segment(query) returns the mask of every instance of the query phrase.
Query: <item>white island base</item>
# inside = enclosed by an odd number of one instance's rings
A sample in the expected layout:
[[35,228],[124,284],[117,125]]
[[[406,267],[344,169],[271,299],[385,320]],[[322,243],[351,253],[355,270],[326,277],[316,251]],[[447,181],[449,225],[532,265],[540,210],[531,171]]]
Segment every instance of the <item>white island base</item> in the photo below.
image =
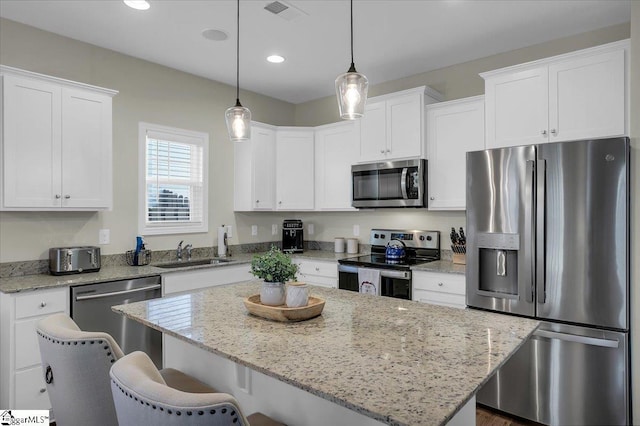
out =
[[[164,334],[164,366],[178,369],[194,376],[221,391],[232,394],[238,401],[245,415],[261,412],[281,422],[294,426],[324,426],[328,425],[369,426],[379,426],[385,424],[338,404],[312,394],[294,386],[261,373],[183,341]],[[472,426],[476,425],[475,395],[465,404],[447,424],[449,426]]]

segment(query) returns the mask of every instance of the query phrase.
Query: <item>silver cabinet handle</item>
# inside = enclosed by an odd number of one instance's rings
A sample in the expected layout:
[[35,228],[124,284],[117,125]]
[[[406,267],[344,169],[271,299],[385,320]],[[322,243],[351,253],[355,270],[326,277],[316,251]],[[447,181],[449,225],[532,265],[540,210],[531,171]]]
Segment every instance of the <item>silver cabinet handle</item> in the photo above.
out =
[[44,393],[46,392],[46,388],[41,388],[39,391],[39,393]]
[[379,153],[384,154],[385,150],[384,149],[379,151],[381,152]]
[[386,149],[386,153],[390,153],[392,151],[390,149]]
[[261,200],[256,200],[256,203],[259,203],[260,201]]
[[557,136],[557,131],[556,129],[552,129],[551,128],[550,133],[555,136],[556,134]]
[[318,272],[319,271],[319,267],[316,267],[315,270],[316,271]]
[[442,287],[444,285],[442,284],[444,283],[440,282],[439,281],[438,286]]
[[430,197],[430,200],[433,200],[431,201],[435,200],[435,197],[431,196],[433,197]]
[[541,132],[542,136],[546,137],[547,135],[547,130],[542,130]]
[[277,203],[281,205],[282,203],[282,201],[280,201]]
[[65,195],[64,198],[66,199],[70,199],[71,198],[70,195]]
[[46,307],[47,303],[43,301],[40,303],[40,308],[42,308]]
[[55,194],[55,199],[60,199],[61,197],[61,195],[59,194]]

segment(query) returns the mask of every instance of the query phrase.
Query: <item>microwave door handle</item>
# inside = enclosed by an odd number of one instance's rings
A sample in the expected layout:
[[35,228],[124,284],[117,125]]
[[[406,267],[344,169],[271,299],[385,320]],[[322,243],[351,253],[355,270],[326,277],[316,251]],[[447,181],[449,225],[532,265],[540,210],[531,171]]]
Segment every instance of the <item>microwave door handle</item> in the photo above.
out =
[[546,267],[545,263],[546,233],[546,204],[546,160],[539,158],[537,166],[537,192],[536,199],[537,203],[536,207],[537,209],[536,242],[536,266],[537,302],[543,305],[546,301]]
[[402,169],[401,180],[401,190],[403,199],[408,199],[407,188],[407,180],[408,168],[406,167]]

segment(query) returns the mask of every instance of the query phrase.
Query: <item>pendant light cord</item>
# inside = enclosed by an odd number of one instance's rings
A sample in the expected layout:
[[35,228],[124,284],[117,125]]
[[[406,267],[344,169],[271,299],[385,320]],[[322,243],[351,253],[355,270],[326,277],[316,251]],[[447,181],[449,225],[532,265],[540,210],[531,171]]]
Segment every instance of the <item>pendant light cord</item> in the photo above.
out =
[[236,106],[241,106],[239,99],[239,33],[240,35],[239,27],[240,17],[239,6],[240,0],[237,0],[237,52],[236,75],[237,84],[236,87]]
[[351,64],[349,70],[346,72],[350,73],[354,73],[357,72],[355,68],[354,62],[353,49],[353,0],[351,0],[350,3],[350,12],[351,18],[350,16],[351,36]]

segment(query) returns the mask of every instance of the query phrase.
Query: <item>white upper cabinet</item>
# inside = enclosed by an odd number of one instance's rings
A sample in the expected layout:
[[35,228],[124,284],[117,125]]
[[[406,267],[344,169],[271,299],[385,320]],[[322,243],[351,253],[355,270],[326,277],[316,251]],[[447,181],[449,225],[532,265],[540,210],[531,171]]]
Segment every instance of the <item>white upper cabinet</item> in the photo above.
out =
[[406,158],[426,158],[426,153],[424,141],[424,106],[430,104],[441,101],[442,95],[426,86],[420,87],[377,97],[371,98],[367,101],[364,117],[360,119],[361,123],[360,136],[360,162],[387,160]]
[[292,211],[303,210],[314,210],[314,128],[296,127],[280,127],[276,133],[276,210],[288,210]]
[[7,67],[2,67],[2,143],[1,178],[2,210],[97,210],[112,208],[112,97],[118,92],[94,87]]
[[234,143],[234,211],[273,210],[275,205],[275,154],[276,132],[275,127],[252,122],[251,140],[243,141]]
[[427,117],[428,173],[428,209],[433,210],[466,210],[466,152],[484,149],[484,95],[475,97],[440,103],[427,106]]
[[625,40],[525,64],[480,74],[485,80],[486,112],[486,148],[492,148],[518,145],[628,135],[628,58],[629,41]]
[[341,122],[318,127],[315,130],[315,171],[316,210],[355,210],[351,205],[351,165],[358,162],[359,154],[359,145],[358,132],[360,124],[358,120]]

